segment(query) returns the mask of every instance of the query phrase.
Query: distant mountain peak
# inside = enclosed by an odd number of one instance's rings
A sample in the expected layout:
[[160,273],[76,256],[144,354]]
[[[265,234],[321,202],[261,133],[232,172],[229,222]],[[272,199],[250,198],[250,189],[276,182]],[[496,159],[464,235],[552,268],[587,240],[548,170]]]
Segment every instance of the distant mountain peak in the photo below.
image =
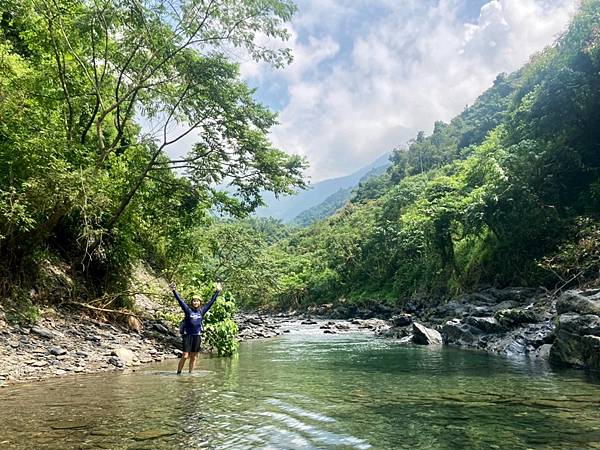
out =
[[305,190],[299,191],[296,195],[277,198],[269,192],[264,195],[264,199],[268,206],[256,209],[255,215],[259,217],[272,217],[287,222],[291,221],[303,212],[322,203],[330,196],[341,190],[348,190],[349,193],[352,188],[356,187],[363,177],[373,169],[390,165],[389,158],[391,153],[387,152],[371,163],[346,176],[323,180],[310,185]]

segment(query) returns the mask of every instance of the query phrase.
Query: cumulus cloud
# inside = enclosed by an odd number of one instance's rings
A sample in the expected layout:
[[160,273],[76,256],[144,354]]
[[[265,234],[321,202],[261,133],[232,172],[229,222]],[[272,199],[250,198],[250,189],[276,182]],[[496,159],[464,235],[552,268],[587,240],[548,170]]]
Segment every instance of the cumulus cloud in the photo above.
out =
[[[280,72],[249,62],[242,65],[243,75],[261,89],[279,85],[285,91],[279,93],[284,103],[280,113],[280,124],[271,132],[274,143],[289,152],[306,155],[312,165],[309,172],[314,181],[347,174],[413,137],[420,130],[430,131],[435,120],[449,120],[490,86],[498,72],[512,72],[525,63],[531,54],[550,44],[565,27],[576,6],[576,0],[497,0],[475,2],[471,0],[407,1],[387,0],[300,0],[298,13],[292,23],[292,39],[289,43],[295,54],[295,62]],[[469,5],[477,4],[475,11],[468,11]]]

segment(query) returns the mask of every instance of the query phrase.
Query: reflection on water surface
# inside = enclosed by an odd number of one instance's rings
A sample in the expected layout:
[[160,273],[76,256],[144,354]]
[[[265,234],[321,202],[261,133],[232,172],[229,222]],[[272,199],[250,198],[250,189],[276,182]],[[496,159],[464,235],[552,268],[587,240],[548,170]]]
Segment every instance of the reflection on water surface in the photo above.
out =
[[577,372],[554,373],[539,361],[506,359],[482,353],[446,348],[408,347],[362,334],[323,335],[317,328],[296,330],[276,339],[242,343],[239,355],[232,358],[208,358],[200,360],[196,374],[174,375],[176,360],[149,366],[136,373],[69,377],[35,384],[10,386],[0,391],[0,448],[208,448],[231,449],[258,448],[288,449],[335,448],[344,449],[395,448],[600,448],[600,385]]

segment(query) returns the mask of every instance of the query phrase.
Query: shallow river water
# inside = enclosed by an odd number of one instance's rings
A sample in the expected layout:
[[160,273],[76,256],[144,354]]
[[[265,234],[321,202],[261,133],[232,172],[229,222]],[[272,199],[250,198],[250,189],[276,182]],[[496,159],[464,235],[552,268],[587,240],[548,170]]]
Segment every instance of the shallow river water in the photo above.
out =
[[477,352],[441,347],[412,347],[362,334],[325,335],[318,329],[299,328],[278,338],[243,343],[237,356],[230,358],[204,358],[199,361],[196,374],[174,375],[175,360],[140,368],[136,373],[117,373],[70,377],[31,384],[15,385],[0,389],[0,448],[135,448],[302,449],[307,448],[374,449],[561,448],[600,448],[600,383],[578,372],[551,372],[543,363],[524,359],[509,359]]

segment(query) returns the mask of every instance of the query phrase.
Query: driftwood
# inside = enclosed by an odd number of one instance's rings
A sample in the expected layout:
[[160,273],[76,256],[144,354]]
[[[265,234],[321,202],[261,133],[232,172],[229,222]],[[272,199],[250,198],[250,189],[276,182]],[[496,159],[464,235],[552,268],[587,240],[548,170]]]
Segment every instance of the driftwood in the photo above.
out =
[[75,305],[96,311],[110,313],[120,314],[122,315],[134,317],[139,320],[139,316],[134,313],[128,311],[103,308],[97,307],[82,303],[73,301],[69,301],[68,304],[72,304]]

